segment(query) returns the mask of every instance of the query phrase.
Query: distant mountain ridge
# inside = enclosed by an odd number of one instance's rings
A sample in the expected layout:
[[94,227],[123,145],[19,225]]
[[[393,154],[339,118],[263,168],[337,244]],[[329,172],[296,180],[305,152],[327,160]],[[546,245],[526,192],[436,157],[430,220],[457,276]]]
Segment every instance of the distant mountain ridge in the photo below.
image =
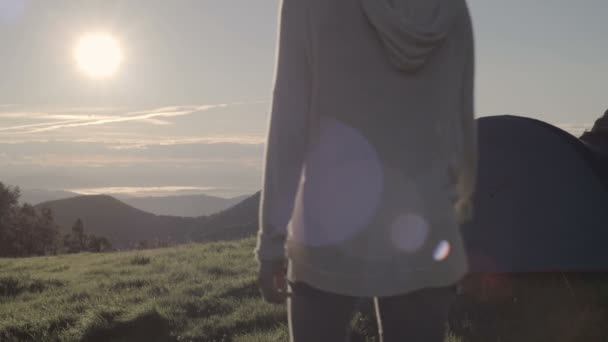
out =
[[144,240],[155,240],[183,242],[188,240],[188,233],[197,227],[201,227],[206,220],[205,216],[198,218],[190,218],[167,216],[160,216],[143,211],[128,205],[111,196],[103,195],[87,195],[40,203],[36,207],[40,208],[44,207],[52,209],[56,223],[63,229],[68,231],[79,217],[84,223],[85,232],[105,237],[116,247],[125,248],[134,243]]
[[113,197],[105,195],[95,195],[79,196],[36,204],[36,208],[50,208],[53,212],[56,221],[63,230],[69,230],[79,217],[84,223],[85,232],[105,237],[117,248],[127,248],[140,241],[149,240],[155,240],[179,242],[233,240],[254,235],[257,230],[259,199],[260,192],[251,196],[231,207],[212,215],[196,217],[182,217],[152,214],[133,207]]
[[79,194],[74,192],[59,190],[54,190],[31,188],[20,188],[20,194],[21,192],[20,201],[22,203],[28,203],[34,205],[45,202],[79,196]]
[[260,191],[259,191],[232,207],[223,211],[207,216],[207,220],[204,225],[203,229],[193,231],[191,236],[196,241],[208,241],[231,240],[249,237],[256,234],[258,227],[259,208],[260,198]]
[[133,197],[121,199],[124,202],[132,206],[141,210],[159,215],[166,215],[188,217],[196,217],[208,215],[224,210],[238,203],[248,197],[247,195],[230,198],[225,198],[203,194],[198,194],[194,195],[179,195],[156,197]]
[[[192,195],[148,196],[144,197],[122,196],[112,196],[131,206],[144,211],[158,215],[180,216],[187,217],[198,217],[212,214],[226,209],[242,201],[251,195],[243,195],[230,198],[226,198],[204,194],[195,194]],[[60,190],[37,189],[29,188],[21,188],[21,203],[27,203],[35,205],[45,202],[75,197],[84,195],[78,193]]]

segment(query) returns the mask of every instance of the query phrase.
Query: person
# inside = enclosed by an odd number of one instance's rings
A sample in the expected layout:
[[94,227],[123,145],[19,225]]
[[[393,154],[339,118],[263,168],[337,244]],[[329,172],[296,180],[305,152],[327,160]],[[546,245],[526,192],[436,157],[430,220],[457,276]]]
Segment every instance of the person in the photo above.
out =
[[472,216],[471,200],[474,190],[477,158],[473,99],[474,85],[474,50],[472,26],[466,0],[282,0],[280,12],[277,58],[262,181],[258,238],[255,254],[260,266],[258,281],[263,298],[270,303],[287,303],[290,341],[342,341],[348,338],[348,327],[360,300],[373,298],[382,341],[443,341],[449,305],[455,294],[455,284],[466,274],[468,266],[458,225]]

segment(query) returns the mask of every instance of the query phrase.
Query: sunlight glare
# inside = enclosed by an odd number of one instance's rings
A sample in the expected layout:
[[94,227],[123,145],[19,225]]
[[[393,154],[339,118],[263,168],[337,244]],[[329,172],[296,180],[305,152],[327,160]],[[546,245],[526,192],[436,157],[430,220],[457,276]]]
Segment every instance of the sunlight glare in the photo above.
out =
[[74,56],[79,69],[88,76],[94,79],[99,79],[111,77],[116,73],[122,60],[122,54],[119,43],[115,38],[108,34],[88,34],[81,37],[77,43],[74,52]]

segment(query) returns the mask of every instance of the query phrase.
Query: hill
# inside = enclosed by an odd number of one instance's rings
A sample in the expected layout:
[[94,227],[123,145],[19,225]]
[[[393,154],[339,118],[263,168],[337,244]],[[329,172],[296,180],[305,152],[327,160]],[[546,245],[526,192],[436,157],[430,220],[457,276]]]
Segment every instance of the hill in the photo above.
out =
[[251,236],[256,234],[258,226],[259,210],[260,193],[259,191],[234,206],[222,211],[208,216],[206,221],[203,226],[203,229],[197,229],[192,232],[192,238],[196,241],[206,241],[229,240],[239,239]]
[[47,207],[52,210],[56,221],[64,231],[68,231],[79,217],[83,220],[86,232],[108,238],[115,247],[126,248],[133,244],[143,240],[151,240],[172,241],[176,242],[234,240],[252,236],[257,232],[260,191],[239,203],[219,212],[207,216],[195,217],[187,217],[165,216],[152,214],[133,207],[111,196],[103,195],[77,196],[66,199],[46,202],[37,205],[38,208]]
[[64,199],[72,197],[79,196],[79,194],[67,191],[39,189],[21,188],[20,191],[21,195],[20,200],[21,203],[28,203],[34,205],[45,202],[55,200]]
[[46,207],[52,210],[56,221],[63,230],[69,230],[78,218],[83,220],[86,233],[90,233],[108,238],[115,247],[124,248],[141,240],[155,240],[184,242],[188,240],[188,233],[202,226],[206,219],[205,217],[195,218],[189,218],[155,215],[132,207],[110,196],[104,195],[93,195],[89,196],[78,196],[65,199],[46,202],[37,205],[38,208]]
[[187,217],[197,217],[212,214],[226,209],[244,200],[247,196],[240,196],[232,198],[225,198],[201,194],[195,195],[184,195],[153,197],[133,197],[121,199],[123,202],[141,210],[158,215],[165,215]]

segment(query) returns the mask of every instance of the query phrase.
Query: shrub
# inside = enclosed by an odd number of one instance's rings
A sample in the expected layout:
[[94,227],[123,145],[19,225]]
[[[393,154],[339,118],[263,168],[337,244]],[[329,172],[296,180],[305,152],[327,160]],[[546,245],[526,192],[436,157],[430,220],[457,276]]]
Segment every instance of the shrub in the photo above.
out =
[[133,265],[146,265],[150,264],[151,260],[149,257],[141,256],[142,255],[137,255],[132,258],[130,262]]

